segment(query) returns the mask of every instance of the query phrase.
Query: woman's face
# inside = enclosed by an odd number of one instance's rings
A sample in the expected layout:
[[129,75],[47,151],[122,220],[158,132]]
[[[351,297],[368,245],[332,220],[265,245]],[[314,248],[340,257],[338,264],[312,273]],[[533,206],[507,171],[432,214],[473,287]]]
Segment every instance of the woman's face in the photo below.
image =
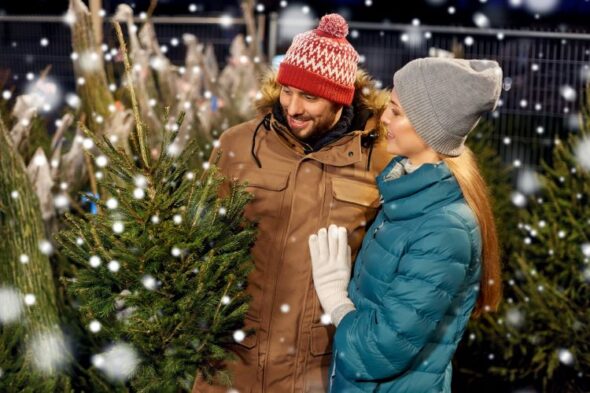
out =
[[395,155],[399,155],[407,157],[413,162],[412,158],[421,156],[427,152],[432,152],[432,150],[416,132],[405,113],[400,103],[395,88],[391,94],[390,101],[380,119],[387,131],[387,151]]

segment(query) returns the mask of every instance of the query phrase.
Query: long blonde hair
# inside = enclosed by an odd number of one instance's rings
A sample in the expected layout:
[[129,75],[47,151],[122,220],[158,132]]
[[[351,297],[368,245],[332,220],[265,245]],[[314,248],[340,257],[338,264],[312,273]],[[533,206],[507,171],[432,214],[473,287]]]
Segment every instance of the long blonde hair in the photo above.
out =
[[479,224],[482,240],[482,270],[479,295],[472,317],[479,317],[483,311],[496,311],[501,300],[502,294],[500,258],[499,245],[488,187],[479,170],[474,154],[469,148],[465,147],[464,152],[457,157],[444,157],[443,159],[456,179],[467,203],[474,213]]

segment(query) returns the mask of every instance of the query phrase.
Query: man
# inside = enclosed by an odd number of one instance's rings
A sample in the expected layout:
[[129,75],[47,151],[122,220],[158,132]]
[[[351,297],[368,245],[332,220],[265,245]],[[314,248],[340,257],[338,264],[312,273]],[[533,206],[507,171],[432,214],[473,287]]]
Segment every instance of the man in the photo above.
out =
[[[220,139],[221,156],[217,164],[226,179],[246,182],[254,198],[245,211],[245,217],[258,223],[258,237],[251,252],[255,267],[249,278],[247,290],[252,299],[243,330],[254,329],[255,333],[232,346],[237,358],[227,365],[233,376],[233,388],[242,393],[257,392],[326,392],[331,353],[331,344],[334,328],[325,318],[313,287],[311,263],[307,243],[308,236],[331,223],[347,227],[353,256],[358,251],[366,229],[375,215],[380,202],[374,178],[390,160],[383,145],[378,142],[378,120],[388,95],[376,91],[370,79],[364,73],[357,73],[358,54],[346,39],[348,27],[344,19],[335,13],[323,17],[317,29],[303,33],[295,37],[276,75],[269,75],[261,88],[263,97],[257,104],[262,117],[233,127],[223,133]],[[193,392],[226,392],[228,388],[214,387],[197,380]],[[211,160],[215,161],[218,153],[214,150]]]

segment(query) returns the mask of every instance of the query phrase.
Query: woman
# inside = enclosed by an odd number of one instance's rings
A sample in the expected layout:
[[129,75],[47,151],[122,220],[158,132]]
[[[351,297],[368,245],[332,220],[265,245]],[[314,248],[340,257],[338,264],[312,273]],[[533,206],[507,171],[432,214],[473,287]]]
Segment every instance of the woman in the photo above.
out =
[[396,156],[376,179],[382,198],[382,207],[366,236],[356,261],[352,280],[346,230],[332,226],[321,230],[309,240],[315,288],[322,306],[337,327],[334,339],[330,392],[385,392],[406,393],[451,392],[451,360],[470,317],[497,308],[501,295],[498,243],[486,185],[479,172],[472,153],[463,145],[468,133],[474,128],[482,114],[495,108],[501,89],[502,72],[495,61],[425,58],[412,61],[395,73],[391,101],[380,119],[387,130],[388,151]]

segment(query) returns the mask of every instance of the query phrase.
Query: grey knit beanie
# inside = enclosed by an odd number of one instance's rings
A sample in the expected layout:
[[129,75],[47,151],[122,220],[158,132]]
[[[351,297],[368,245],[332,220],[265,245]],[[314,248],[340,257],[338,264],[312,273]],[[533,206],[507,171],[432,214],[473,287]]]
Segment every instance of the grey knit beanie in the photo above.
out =
[[394,74],[393,81],[401,106],[416,131],[429,146],[439,153],[451,156],[459,156],[463,150],[465,140],[468,134],[477,124],[482,114],[494,110],[500,95],[502,82],[502,71],[497,62],[490,60],[473,60],[438,58],[419,58],[408,63]]

